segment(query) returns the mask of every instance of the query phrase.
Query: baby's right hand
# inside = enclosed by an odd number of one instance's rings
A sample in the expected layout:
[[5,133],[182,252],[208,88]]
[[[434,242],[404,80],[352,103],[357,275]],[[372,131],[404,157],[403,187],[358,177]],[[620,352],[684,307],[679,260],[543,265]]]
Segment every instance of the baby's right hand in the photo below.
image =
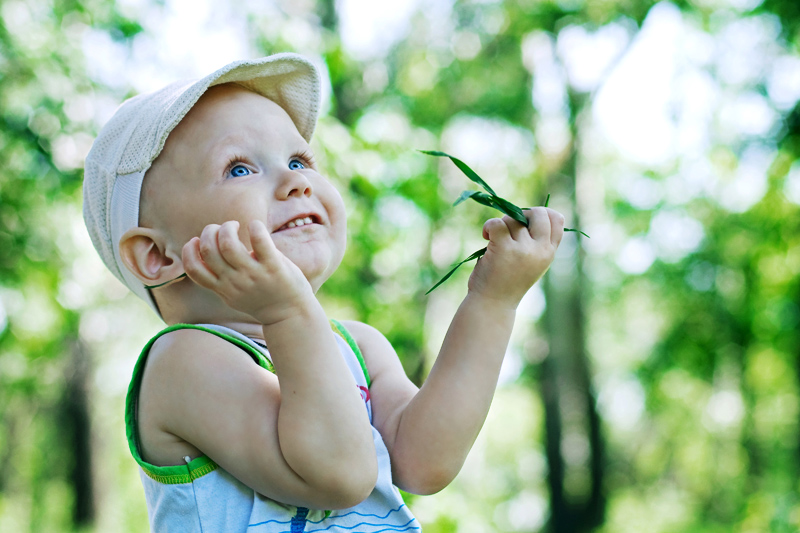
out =
[[215,292],[231,308],[247,313],[264,325],[271,325],[290,317],[306,305],[315,300],[311,286],[300,269],[276,248],[268,231],[261,221],[256,220],[249,223],[248,227],[252,251],[247,248],[238,235],[239,225],[238,221],[228,221],[221,225],[213,224],[206,226],[199,237],[195,237],[184,245],[182,255],[185,270],[190,279],[201,286]]
[[564,234],[564,216],[552,209],[541,207],[535,207],[523,212],[529,223],[527,227],[508,216],[488,220],[483,227],[483,237],[489,241],[486,253],[477,263],[470,278],[469,285],[470,292],[509,302],[515,307],[528,290],[548,269]]

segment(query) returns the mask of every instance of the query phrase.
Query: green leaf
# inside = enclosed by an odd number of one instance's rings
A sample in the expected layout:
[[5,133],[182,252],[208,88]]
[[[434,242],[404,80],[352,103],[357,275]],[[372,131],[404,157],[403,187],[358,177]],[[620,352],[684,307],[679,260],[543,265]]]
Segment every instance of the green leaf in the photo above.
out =
[[590,238],[590,236],[581,230],[568,228],[564,228],[564,231],[567,232],[575,232],[579,233],[588,238]]
[[495,200],[493,196],[479,191],[475,191],[474,194],[469,195],[469,198],[485,206],[495,209],[499,209],[498,205]]
[[[485,189],[487,193],[479,191],[463,191],[452,206],[456,206],[469,199],[488,207],[495,209],[509,216],[528,228],[529,222],[522,209],[511,202],[497,195],[490,186],[477,175],[473,170],[460,160],[450,155],[440,151],[434,151],[418,150],[427,155],[449,158],[472,181],[478,184]],[[425,293],[427,295],[452,276],[455,271],[464,263],[483,256],[487,249],[483,248],[457,264],[441,279],[430,289]],[[580,233],[588,238],[587,234],[577,229],[565,228],[564,231]],[[544,203],[544,207],[548,206],[550,198],[549,192]]]
[[527,227],[528,221],[521,209],[512,203],[496,195],[487,194],[480,191],[464,191],[454,203],[453,205],[456,206],[465,201],[471,199],[483,205],[497,210],[513,218]]
[[[586,233],[578,229],[564,228],[565,233],[566,232],[575,232],[579,233],[588,238],[591,238]],[[544,207],[548,207],[550,197],[550,193],[548,193],[546,199],[544,203]]]
[[525,216],[521,208],[510,202],[496,195],[494,199],[498,204],[498,209],[527,227],[528,225],[528,220]]
[[418,150],[422,153],[433,156],[442,157],[447,157],[472,181],[478,184],[482,187],[489,193],[493,195],[497,195],[486,182],[481,178],[467,165],[459,159],[440,151],[434,151]]
[[467,200],[475,195],[480,194],[484,194],[479,191],[463,191],[459,197],[453,204],[454,207]]
[[463,264],[469,261],[480,258],[487,252],[487,248],[485,247],[475,252],[465,259],[458,263],[442,278],[432,287],[426,292],[426,295],[433,291],[445,281],[450,278],[459,267]]
[[529,222],[519,207],[505,199],[497,195],[495,191],[467,165],[459,159],[440,151],[432,151],[420,150],[420,152],[428,155],[448,158],[472,181],[478,184],[486,190],[489,194],[482,193],[478,191],[464,191],[453,205],[455,206],[470,198],[486,206],[496,209],[513,218],[527,227]]

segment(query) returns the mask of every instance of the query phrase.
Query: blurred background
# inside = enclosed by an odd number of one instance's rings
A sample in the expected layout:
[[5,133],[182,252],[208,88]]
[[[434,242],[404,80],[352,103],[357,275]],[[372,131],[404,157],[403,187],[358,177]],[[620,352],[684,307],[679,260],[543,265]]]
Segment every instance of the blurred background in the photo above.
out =
[[104,268],[89,242],[81,217],[82,163],[94,136],[123,99],[182,77],[201,77],[228,62],[287,50],[307,54],[324,71],[324,110],[313,143],[322,167],[344,194],[349,216],[349,250],[341,268],[319,293],[331,317],[367,321],[390,337],[413,381],[423,381],[466,286],[468,266],[428,297],[423,293],[454,263],[482,246],[481,224],[496,213],[472,203],[451,207],[461,190],[475,188],[448,160],[424,156],[417,149],[441,149],[465,160],[504,197],[520,205],[542,205],[545,198],[591,239],[566,235],[552,269],[522,302],[492,411],[463,471],[452,485],[437,495],[408,499],[427,532],[780,532],[800,529],[800,423],[800,277],[800,5],[794,0],[689,0],[676,3],[633,0],[337,0],[120,0],[0,0],[0,532],[146,532],[148,528],[143,493],[124,435],[123,403],[132,367],[144,342],[163,325]]

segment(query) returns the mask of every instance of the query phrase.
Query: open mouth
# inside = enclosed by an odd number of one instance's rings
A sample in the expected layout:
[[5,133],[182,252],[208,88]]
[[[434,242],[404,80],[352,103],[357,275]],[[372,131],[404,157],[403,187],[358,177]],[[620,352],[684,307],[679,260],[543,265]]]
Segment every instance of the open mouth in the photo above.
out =
[[280,231],[293,228],[300,227],[307,225],[315,224],[319,224],[319,220],[317,216],[312,214],[308,214],[306,215],[301,215],[296,218],[291,220],[277,229],[276,231]]

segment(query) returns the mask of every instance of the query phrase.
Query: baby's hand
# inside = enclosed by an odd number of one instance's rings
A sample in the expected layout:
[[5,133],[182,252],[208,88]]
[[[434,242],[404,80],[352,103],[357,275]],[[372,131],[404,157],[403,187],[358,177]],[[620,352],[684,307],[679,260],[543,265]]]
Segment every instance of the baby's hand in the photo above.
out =
[[251,221],[248,227],[252,251],[248,250],[238,235],[239,225],[238,221],[228,221],[221,225],[211,224],[205,227],[200,237],[195,237],[184,245],[182,255],[185,271],[192,280],[201,286],[216,292],[231,308],[247,313],[264,325],[271,325],[287,318],[314,298],[310,284],[300,269],[276,248],[264,224],[260,221]]
[[523,211],[530,224],[526,227],[509,216],[487,220],[483,228],[483,237],[489,241],[486,254],[480,258],[469,280],[469,291],[493,299],[506,301],[516,306],[531,286],[546,272],[553,260],[564,233],[564,217],[556,211],[545,207],[536,207]]

